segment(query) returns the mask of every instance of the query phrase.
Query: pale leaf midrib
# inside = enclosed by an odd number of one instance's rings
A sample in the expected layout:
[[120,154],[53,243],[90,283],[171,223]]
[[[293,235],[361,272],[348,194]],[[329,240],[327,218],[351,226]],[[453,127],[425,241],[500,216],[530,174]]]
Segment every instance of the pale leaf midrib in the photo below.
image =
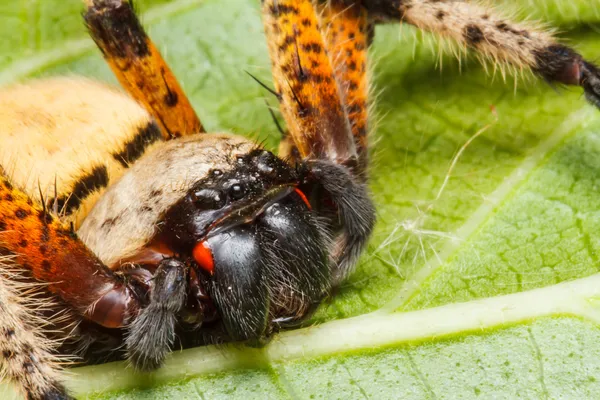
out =
[[343,353],[377,349],[404,343],[413,343],[432,338],[438,339],[463,333],[479,332],[549,316],[568,315],[586,319],[600,324],[600,310],[595,299],[600,298],[600,273],[589,277],[529,291],[467,302],[450,304],[430,309],[401,313],[373,313],[351,318],[328,322],[318,326],[282,333],[263,349],[244,348],[238,345],[206,346],[173,353],[164,367],[153,373],[143,375],[137,374],[123,362],[71,369],[68,385],[77,395],[125,390],[147,383],[154,385],[244,367],[264,368],[276,363],[300,359],[308,359]]

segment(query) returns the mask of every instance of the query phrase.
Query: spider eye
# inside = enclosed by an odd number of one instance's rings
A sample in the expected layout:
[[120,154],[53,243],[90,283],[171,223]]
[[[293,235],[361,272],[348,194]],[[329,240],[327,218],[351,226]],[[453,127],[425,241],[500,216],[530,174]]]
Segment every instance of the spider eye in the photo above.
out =
[[262,151],[255,159],[256,167],[261,173],[268,174],[272,174],[275,169],[275,156],[271,152],[267,151]]
[[194,202],[198,208],[205,209],[217,209],[222,208],[225,204],[226,200],[224,195],[220,191],[212,189],[202,189],[193,193],[192,197]]
[[229,195],[231,199],[236,200],[243,198],[246,192],[245,187],[241,184],[237,183],[232,185],[229,189]]

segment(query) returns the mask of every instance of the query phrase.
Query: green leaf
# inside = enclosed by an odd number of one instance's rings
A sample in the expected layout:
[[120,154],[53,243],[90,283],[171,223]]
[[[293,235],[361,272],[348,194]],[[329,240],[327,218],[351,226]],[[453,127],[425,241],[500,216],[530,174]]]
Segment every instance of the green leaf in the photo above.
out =
[[[356,271],[317,315],[314,327],[280,334],[263,350],[234,346],[204,347],[174,353],[162,369],[152,374],[138,375],[121,363],[73,369],[68,384],[80,397],[132,399],[175,398],[401,398],[414,399],[461,398],[595,398],[600,389],[600,280],[599,269],[600,243],[600,113],[586,104],[578,89],[555,89],[534,79],[504,82],[500,73],[493,78],[477,63],[463,60],[461,69],[453,57],[439,57],[429,35],[416,35],[413,27],[392,25],[378,28],[371,55],[375,105],[373,117],[371,186],[378,210],[378,224],[373,238]],[[148,30],[180,79],[207,129],[250,135],[275,150],[279,136],[262,99],[270,96],[245,74],[245,69],[269,82],[270,67],[256,0],[204,0],[145,1],[140,4]],[[27,2],[4,2],[0,8],[0,83],[4,84],[37,76],[80,74],[116,83],[82,26],[78,2],[39,0]],[[585,0],[528,1],[505,0],[496,2],[503,11],[521,5],[522,12],[561,27],[566,37],[590,60],[600,55],[600,2]]]

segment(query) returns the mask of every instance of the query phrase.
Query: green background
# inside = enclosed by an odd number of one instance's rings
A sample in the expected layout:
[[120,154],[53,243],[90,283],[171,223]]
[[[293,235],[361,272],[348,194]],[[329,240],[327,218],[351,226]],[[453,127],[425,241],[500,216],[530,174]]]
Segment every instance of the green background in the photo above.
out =
[[[292,339],[309,349],[331,321],[351,317],[350,330],[370,321],[371,312],[384,322],[410,310],[435,326],[423,309],[446,305],[450,328],[443,334],[434,336],[426,329],[409,339],[382,339],[380,330],[345,351],[326,344],[311,354],[287,357],[285,349],[261,351],[225,346],[203,352],[179,351],[159,373],[140,377],[120,363],[76,370],[68,380],[80,397],[134,399],[169,397],[192,398],[423,398],[595,398],[600,391],[600,332],[596,319],[583,312],[542,311],[533,301],[522,305],[528,317],[463,327],[455,303],[466,303],[460,307],[500,307],[498,300],[480,304],[476,300],[544,288],[539,297],[552,299],[556,284],[597,274],[600,245],[600,112],[586,104],[578,88],[554,88],[527,75],[523,78],[487,74],[478,62],[472,61],[439,54],[437,41],[411,27],[394,24],[377,28],[371,59],[373,112],[371,118],[371,187],[378,210],[378,223],[368,250],[354,273],[314,318],[317,326]],[[275,150],[279,135],[263,102],[277,103],[243,71],[247,70],[270,83],[270,68],[257,1],[249,0],[138,1],[143,22],[184,87],[207,130],[232,132],[250,136]],[[117,83],[83,28],[79,1],[39,0],[8,2],[0,1],[0,84],[53,75],[83,75]],[[502,12],[529,15],[559,29],[567,41],[589,59],[600,57],[600,0],[515,1],[496,1]],[[456,153],[475,133],[492,124],[461,153],[445,187],[440,191]],[[345,331],[340,329],[335,335],[344,341]]]

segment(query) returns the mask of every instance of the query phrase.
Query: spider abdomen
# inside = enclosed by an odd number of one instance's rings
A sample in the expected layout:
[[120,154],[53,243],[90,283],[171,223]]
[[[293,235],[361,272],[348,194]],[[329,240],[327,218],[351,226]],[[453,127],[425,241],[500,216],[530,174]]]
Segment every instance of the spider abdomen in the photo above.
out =
[[83,78],[51,78],[8,87],[0,91],[0,140],[2,147],[0,154],[0,164],[14,185],[20,188],[36,201],[41,202],[43,197],[47,206],[54,209],[65,221],[74,223],[77,228],[106,187],[119,177],[150,146],[161,139],[160,131],[148,113],[132,99],[117,89]]

